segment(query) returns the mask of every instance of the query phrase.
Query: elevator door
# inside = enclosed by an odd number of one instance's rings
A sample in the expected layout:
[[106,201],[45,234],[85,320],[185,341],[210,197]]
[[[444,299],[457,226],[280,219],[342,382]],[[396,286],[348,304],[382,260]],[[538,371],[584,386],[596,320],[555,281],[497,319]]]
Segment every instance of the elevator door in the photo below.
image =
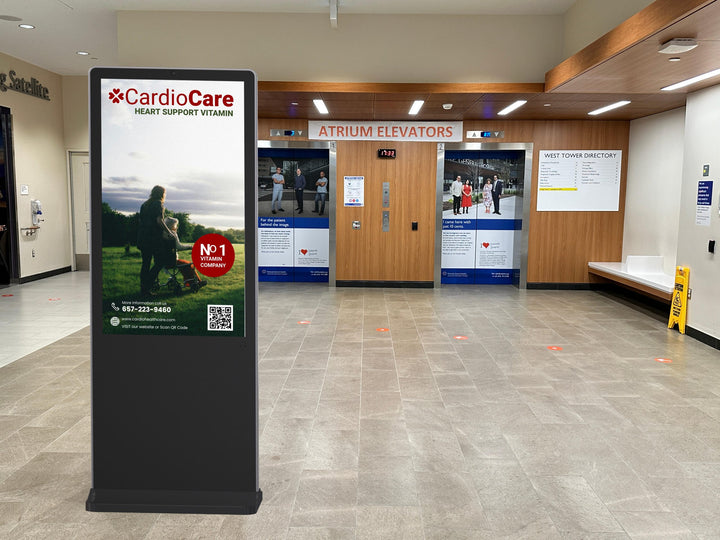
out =
[[[382,142],[343,142],[337,144],[337,166],[336,277],[338,285],[389,285],[432,286],[434,263],[436,175],[437,167],[437,147],[436,143]],[[344,178],[349,176],[362,178],[364,197],[361,207],[346,206]],[[392,147],[396,152],[395,160],[378,158],[378,149]]]

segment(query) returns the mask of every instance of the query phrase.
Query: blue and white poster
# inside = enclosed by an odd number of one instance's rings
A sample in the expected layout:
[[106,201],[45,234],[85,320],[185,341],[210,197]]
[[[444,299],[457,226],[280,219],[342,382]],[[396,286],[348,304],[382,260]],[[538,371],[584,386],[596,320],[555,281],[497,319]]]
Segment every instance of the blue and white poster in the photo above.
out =
[[711,211],[713,187],[713,181],[710,180],[698,181],[698,184],[696,210],[696,225],[705,226],[710,226],[711,222]]
[[441,282],[463,284],[512,284],[520,269],[515,267],[514,249],[517,235],[522,227],[522,203],[524,180],[524,151],[446,151],[444,171]]
[[258,154],[258,281],[303,282],[329,282],[329,214],[332,208],[329,199],[329,159],[327,150],[305,149],[274,149],[260,148]]

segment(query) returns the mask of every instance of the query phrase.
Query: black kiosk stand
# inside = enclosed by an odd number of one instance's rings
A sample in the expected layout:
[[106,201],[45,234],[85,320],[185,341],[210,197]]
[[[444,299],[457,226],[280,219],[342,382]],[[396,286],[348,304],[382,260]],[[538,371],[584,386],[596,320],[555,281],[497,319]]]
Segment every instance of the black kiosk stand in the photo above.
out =
[[256,201],[257,82],[252,71],[179,69],[95,68],[90,71],[90,104],[92,227],[92,426],[93,482],[85,508],[90,511],[256,514],[262,499],[258,476]]

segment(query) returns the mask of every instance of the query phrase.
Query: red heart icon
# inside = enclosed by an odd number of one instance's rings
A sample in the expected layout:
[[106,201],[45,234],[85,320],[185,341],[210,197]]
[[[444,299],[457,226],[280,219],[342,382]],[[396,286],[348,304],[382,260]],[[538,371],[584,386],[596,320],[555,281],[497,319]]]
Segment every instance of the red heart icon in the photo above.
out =
[[305,249],[301,249],[300,251],[303,255],[307,254],[308,251]]
[[489,247],[489,243],[485,242],[483,242],[482,245],[484,248],[488,248]]

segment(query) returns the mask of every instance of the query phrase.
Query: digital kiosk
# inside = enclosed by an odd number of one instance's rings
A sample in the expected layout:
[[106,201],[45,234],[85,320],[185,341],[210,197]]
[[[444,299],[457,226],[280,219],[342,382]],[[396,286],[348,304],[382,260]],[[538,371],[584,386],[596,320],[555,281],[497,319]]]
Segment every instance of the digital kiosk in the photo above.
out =
[[120,68],[95,68],[90,71],[90,109],[92,220],[92,426],[93,480],[86,507],[90,511],[207,513],[255,514],[262,499],[258,474],[256,190],[257,182],[257,82],[252,71]]

